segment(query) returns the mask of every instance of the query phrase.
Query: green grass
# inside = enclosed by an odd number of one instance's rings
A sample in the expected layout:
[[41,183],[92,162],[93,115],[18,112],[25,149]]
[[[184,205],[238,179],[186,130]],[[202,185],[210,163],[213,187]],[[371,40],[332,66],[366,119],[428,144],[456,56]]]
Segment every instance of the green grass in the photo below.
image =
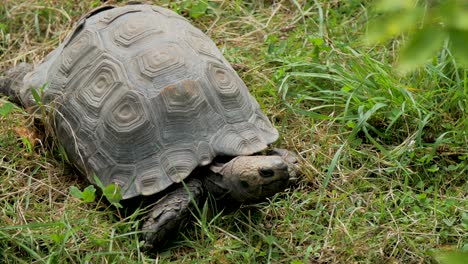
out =
[[[9,106],[3,98],[0,102],[0,250],[4,263],[236,263],[240,262],[255,263],[432,263],[439,255],[438,250],[468,249],[468,70],[460,67],[446,48],[423,67],[408,75],[399,75],[393,67],[402,39],[376,46],[365,46],[361,40],[366,31],[366,21],[374,16],[370,10],[370,1],[238,1],[210,1],[207,12],[191,20],[212,38],[241,76],[282,135],[276,145],[296,151],[302,155],[301,166],[303,173],[299,183],[261,204],[243,207],[228,214],[220,214],[211,219],[203,213],[189,230],[180,235],[173,244],[155,254],[140,253],[138,238],[138,212],[126,217],[102,201],[86,203],[72,196],[68,190],[73,185],[83,190],[88,184],[79,178],[60,157],[59,152],[41,133],[34,134],[34,116],[16,108],[7,111]],[[72,28],[73,23],[83,14],[97,5],[99,1],[7,0],[0,8],[0,73],[20,61],[37,62],[58,45]],[[198,1],[160,1],[159,4],[171,7],[188,17]]]

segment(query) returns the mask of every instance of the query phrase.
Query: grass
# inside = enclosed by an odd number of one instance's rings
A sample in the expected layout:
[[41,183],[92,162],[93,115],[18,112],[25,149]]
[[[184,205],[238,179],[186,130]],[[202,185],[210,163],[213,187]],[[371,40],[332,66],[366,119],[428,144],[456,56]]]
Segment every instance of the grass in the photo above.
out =
[[[408,75],[399,75],[393,68],[402,39],[396,39],[386,45],[364,46],[361,40],[366,31],[366,21],[373,16],[369,1],[240,1],[227,1],[211,1],[207,11],[192,21],[212,38],[241,76],[282,135],[276,146],[296,151],[302,155],[301,167],[303,174],[299,183],[261,204],[245,206],[231,213],[209,218],[202,213],[191,229],[180,235],[173,244],[155,254],[141,253],[137,237],[140,211],[125,217],[100,200],[88,203],[73,197],[68,190],[73,185],[83,190],[88,184],[79,178],[60,157],[58,149],[48,144],[42,133],[35,131],[34,116],[10,105],[3,97],[0,102],[0,247],[4,263],[234,263],[243,261],[249,263],[433,263],[440,255],[439,250],[468,250],[468,112],[468,71],[458,66],[446,48],[422,68]],[[59,44],[81,15],[98,5],[100,1],[6,0],[0,8],[0,73],[21,61],[36,63]],[[177,10],[189,18],[190,12],[199,1],[160,1],[155,3]]]

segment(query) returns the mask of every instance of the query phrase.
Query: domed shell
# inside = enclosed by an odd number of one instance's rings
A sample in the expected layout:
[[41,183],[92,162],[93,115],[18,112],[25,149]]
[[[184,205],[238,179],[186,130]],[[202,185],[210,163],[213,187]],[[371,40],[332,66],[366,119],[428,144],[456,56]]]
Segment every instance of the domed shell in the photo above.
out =
[[22,93],[23,102],[31,102],[31,88],[43,87],[44,102],[50,104],[54,110],[55,133],[68,154],[68,158],[93,182],[95,174],[104,185],[115,183],[122,187],[124,199],[140,195],[151,195],[185,179],[195,167],[209,164],[216,155],[249,155],[262,150],[277,139],[278,134],[248,91],[245,85],[209,38],[185,19],[173,12],[159,7],[146,5],[130,5],[123,7],[97,10],[82,19],[73,33],[25,78],[26,88]]

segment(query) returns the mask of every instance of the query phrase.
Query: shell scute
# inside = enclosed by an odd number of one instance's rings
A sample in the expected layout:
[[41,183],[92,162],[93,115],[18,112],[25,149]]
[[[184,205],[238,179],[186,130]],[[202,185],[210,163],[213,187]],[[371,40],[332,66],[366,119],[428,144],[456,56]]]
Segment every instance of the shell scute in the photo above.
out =
[[215,112],[207,101],[205,96],[199,83],[191,80],[186,80],[166,87],[153,101],[153,105],[157,107],[157,116],[159,116],[159,126],[161,133],[163,142],[175,146],[180,143],[192,143],[198,140],[204,140],[209,141],[211,134],[215,133],[224,123],[222,116]]
[[91,60],[99,54],[99,43],[98,38],[96,33],[90,30],[83,30],[64,48],[61,57],[61,62],[60,70],[63,74],[68,75],[72,73],[75,67],[79,67],[80,62],[86,63],[87,60]]
[[165,74],[175,71],[180,68],[184,66],[184,57],[182,56],[183,52],[177,44],[173,43],[168,43],[163,45],[155,47],[146,51],[138,57],[138,65],[142,74],[143,75],[151,79],[159,76]]

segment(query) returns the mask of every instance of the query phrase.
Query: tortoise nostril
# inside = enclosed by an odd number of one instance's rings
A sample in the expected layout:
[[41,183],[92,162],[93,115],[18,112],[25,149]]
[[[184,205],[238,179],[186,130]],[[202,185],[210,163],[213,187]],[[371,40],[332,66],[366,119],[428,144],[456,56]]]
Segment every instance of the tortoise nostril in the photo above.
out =
[[246,181],[242,181],[244,180],[240,181],[241,186],[244,188],[249,188],[249,183]]
[[271,177],[275,175],[275,172],[271,169],[259,169],[259,175],[262,177],[267,178]]

